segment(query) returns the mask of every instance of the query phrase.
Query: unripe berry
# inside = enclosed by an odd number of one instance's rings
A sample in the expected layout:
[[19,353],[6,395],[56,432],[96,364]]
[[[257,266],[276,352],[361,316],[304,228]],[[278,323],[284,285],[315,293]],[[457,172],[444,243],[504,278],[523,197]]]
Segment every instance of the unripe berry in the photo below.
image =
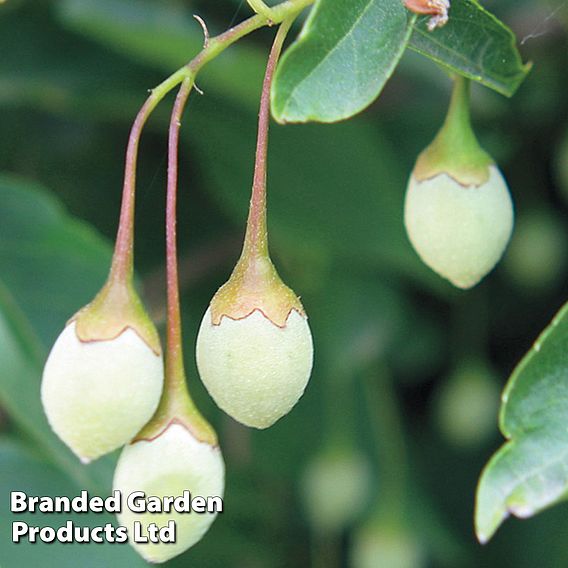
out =
[[347,450],[341,450],[325,451],[310,462],[303,476],[302,485],[305,506],[312,526],[319,531],[327,533],[340,533],[345,527],[354,522],[365,508],[371,491],[372,475],[370,465],[365,456],[351,449]]
[[269,259],[255,259],[254,263],[263,266],[267,272],[257,271],[258,280],[253,282],[246,274],[248,270],[239,264],[230,280],[215,296],[202,321],[197,341],[196,358],[201,379],[218,406],[241,423],[258,428],[266,428],[288,413],[302,395],[310,377],[313,358],[313,347],[311,333],[302,306],[293,292],[282,283]]
[[116,449],[132,440],[153,415],[159,403],[163,384],[163,364],[158,336],[133,289],[121,284],[111,283],[106,285],[97,298],[70,321],[53,346],[44,369],[41,391],[44,409],[51,427],[83,462],[88,462]]
[[477,362],[471,362],[462,365],[443,381],[437,394],[435,411],[439,428],[442,434],[448,442],[459,448],[470,449],[480,445],[497,430],[497,424],[496,417],[498,413],[500,394],[499,384],[494,374],[485,364]]
[[471,128],[469,113],[467,83],[462,79],[456,79],[452,101],[445,123],[432,144],[420,155],[409,181],[405,203],[405,225],[410,241],[425,264],[458,287],[466,289],[475,285],[495,266],[503,254],[511,235],[513,227],[513,204],[505,181],[490,156],[481,149]]
[[505,258],[504,263],[512,282],[527,292],[536,292],[559,284],[564,281],[564,272],[568,261],[567,252],[567,234],[563,219],[552,210],[545,209],[527,212],[524,217],[520,218],[508,252]]
[[489,169],[489,180],[478,186],[465,186],[444,172],[431,178],[420,180],[413,173],[408,184],[405,205],[405,224],[410,241],[425,264],[458,287],[466,289],[475,285],[494,267],[502,256],[512,233],[513,225],[513,207],[507,186],[497,167],[492,165]]
[[306,317],[293,310],[283,327],[276,326],[257,309],[242,320],[223,319],[219,325],[214,325],[211,320],[211,312],[209,308],[202,322],[197,345],[197,360],[200,373],[206,387],[220,408],[247,426],[266,428],[288,413],[302,395],[308,382],[312,361],[312,344],[310,332]]
[[427,557],[424,548],[415,536],[405,528],[390,524],[386,521],[370,522],[357,531],[353,540],[353,547],[351,553],[351,567],[356,568],[375,568],[379,567],[390,568],[421,568],[427,566]]
[[148,496],[164,497],[169,496],[181,496],[186,489],[192,497],[223,497],[225,468],[219,447],[197,439],[183,424],[171,423],[157,437],[150,439],[139,439],[124,448],[118,461],[114,477],[113,488],[120,491],[123,499],[122,511],[118,516],[119,524],[127,527],[130,535],[134,534],[134,522],[140,522],[143,535],[149,524],[154,523],[160,528],[167,526],[169,521],[174,521],[176,528],[176,543],[137,543],[130,539],[130,544],[149,562],[162,563],[182,553],[199,541],[207,531],[216,517],[216,512],[190,513],[167,512],[157,513],[135,513],[126,506],[125,498],[135,491],[142,491]]
[[235,419],[248,426],[266,428],[288,413],[302,395],[309,379],[313,360],[313,343],[305,312],[299,298],[283,283],[269,257],[266,206],[267,151],[270,114],[270,91],[274,72],[291,19],[280,27],[271,50],[264,79],[259,114],[259,125],[253,184],[244,246],[241,256],[228,282],[218,290],[203,318],[196,345],[196,359],[202,381],[218,405]]

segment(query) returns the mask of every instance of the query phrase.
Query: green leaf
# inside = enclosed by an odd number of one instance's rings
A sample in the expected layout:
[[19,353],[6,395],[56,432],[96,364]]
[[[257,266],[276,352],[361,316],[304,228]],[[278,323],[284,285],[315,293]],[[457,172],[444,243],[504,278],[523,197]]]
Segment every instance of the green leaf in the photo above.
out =
[[88,467],[82,466],[77,459],[59,440],[49,427],[40,403],[40,381],[43,364],[48,350],[69,317],[90,300],[104,282],[110,262],[110,247],[90,229],[66,215],[56,201],[38,187],[14,178],[3,176],[0,180],[0,402],[11,418],[36,444],[45,454],[85,487],[109,488],[112,468],[112,457],[105,458]]
[[433,60],[450,70],[476,81],[506,96],[512,96],[523,81],[531,68],[530,64],[523,65],[521,57],[516,47],[516,39],[512,31],[493,15],[486,10],[475,0],[452,0],[448,24],[431,32],[427,29],[428,17],[421,17],[416,21],[408,47]]
[[482,542],[487,542],[510,513],[520,518],[529,517],[549,506],[565,499],[568,491],[568,430],[566,426],[568,411],[568,303],[555,317],[550,325],[541,335],[513,373],[504,392],[500,420],[500,428],[508,440],[489,462],[482,475],[478,487],[475,521],[478,538]]
[[411,22],[400,0],[320,0],[311,13],[299,38],[284,54],[276,74],[272,97],[274,116],[281,122],[333,122],[348,118],[367,107],[377,97],[396,66],[406,46],[411,30]]

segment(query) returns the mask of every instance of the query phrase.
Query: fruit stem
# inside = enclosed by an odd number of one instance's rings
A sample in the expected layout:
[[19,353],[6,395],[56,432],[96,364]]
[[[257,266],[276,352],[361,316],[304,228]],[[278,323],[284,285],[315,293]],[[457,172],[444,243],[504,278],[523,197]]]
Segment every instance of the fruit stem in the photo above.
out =
[[270,116],[270,97],[272,82],[286,36],[295,18],[295,14],[280,25],[269,56],[263,83],[260,105],[256,154],[252,191],[243,252],[243,256],[268,257],[268,239],[267,230],[266,207],[267,157]]
[[481,185],[489,180],[489,166],[493,164],[493,160],[480,146],[472,127],[470,111],[469,80],[461,76],[455,76],[451,100],[445,121],[431,145],[421,154],[417,162],[414,173],[417,179],[422,180],[444,173],[452,177],[459,183],[465,186]]
[[457,141],[465,146],[477,148],[479,144],[472,128],[470,108],[470,87],[469,80],[461,76],[455,75],[451,99],[447,115],[441,131],[445,135],[447,145],[453,146],[453,142]]
[[182,423],[199,439],[215,445],[217,441],[215,433],[196,407],[190,395],[187,385],[183,357],[183,349],[178,270],[177,239],[177,208],[179,137],[182,116],[190,93],[194,84],[194,80],[188,77],[183,81],[175,101],[171,116],[168,143],[168,160],[166,214],[166,262],[167,284],[167,332],[165,366],[165,386],[158,414],[169,423],[176,421]]
[[125,283],[131,282],[133,275],[135,198],[137,159],[140,139],[142,131],[149,117],[160,101],[164,98],[167,93],[189,75],[187,69],[182,68],[168,78],[153,90],[138,113],[131,129],[127,146],[125,172],[119,224],[115,247],[109,280]]
[[271,9],[271,18],[258,14],[247,19],[238,25],[215,37],[209,39],[206,46],[188,63],[179,69],[154,89],[140,110],[132,126],[127,147],[125,173],[119,225],[109,280],[125,283],[132,281],[134,253],[133,249],[136,173],[138,149],[142,131],[150,115],[163,98],[174,88],[187,78],[194,80],[202,67],[215,58],[234,43],[243,37],[262,27],[286,21],[292,22],[303,9],[312,4],[316,0],[288,0],[279,4]]
[[169,132],[168,149],[167,193],[166,210],[166,261],[167,283],[167,347],[165,364],[167,388],[175,390],[185,389],[182,341],[182,336],[177,255],[177,207],[178,161],[179,134],[183,112],[193,85],[193,81],[185,78],[176,98],[171,117]]
[[166,268],[167,290],[167,328],[165,366],[165,383],[160,403],[153,418],[136,437],[135,441],[156,439],[173,423],[181,424],[199,440],[217,446],[217,437],[215,432],[196,407],[188,391],[184,366],[177,251],[177,205],[179,137],[182,116],[190,93],[194,85],[194,79],[189,75],[183,81],[175,101],[170,120],[168,143],[168,158],[166,212]]

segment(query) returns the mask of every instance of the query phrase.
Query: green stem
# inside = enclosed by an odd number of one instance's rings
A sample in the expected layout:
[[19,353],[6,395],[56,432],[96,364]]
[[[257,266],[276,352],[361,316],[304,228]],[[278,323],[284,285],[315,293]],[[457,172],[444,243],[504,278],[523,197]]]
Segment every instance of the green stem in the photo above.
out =
[[479,145],[472,128],[470,108],[470,85],[469,80],[457,74],[454,79],[454,84],[450,103],[447,115],[443,126],[440,132],[443,136],[447,149],[465,147],[472,148],[477,148]]
[[431,178],[443,173],[447,174],[464,186],[478,186],[486,183],[489,178],[489,166],[493,164],[493,160],[480,146],[472,127],[470,112],[469,81],[463,77],[456,75],[448,112],[443,125],[432,143],[419,157],[414,172],[417,179],[422,180]]
[[262,27],[269,26],[282,23],[286,20],[291,20],[295,19],[303,9],[314,3],[315,0],[288,0],[272,8],[270,18],[260,14],[255,15],[220,35],[210,39],[207,45],[191,62],[187,64],[187,68],[195,74],[207,63],[218,56],[228,47],[243,37]]
[[258,14],[264,15],[265,17],[270,18],[272,17],[272,10],[264,1],[260,0],[247,0],[250,7]]

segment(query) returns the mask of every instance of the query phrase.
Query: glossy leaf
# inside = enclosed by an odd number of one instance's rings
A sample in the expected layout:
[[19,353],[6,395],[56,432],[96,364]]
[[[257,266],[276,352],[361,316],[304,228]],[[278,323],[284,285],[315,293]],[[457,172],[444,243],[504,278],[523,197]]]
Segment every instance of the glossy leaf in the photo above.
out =
[[426,28],[430,17],[420,17],[416,22],[408,46],[412,49],[432,59],[452,72],[456,72],[489,87],[506,96],[512,96],[525,78],[530,69],[530,64],[524,65],[516,45],[516,40],[512,31],[493,15],[486,10],[475,0],[452,0],[449,20],[446,25],[431,32]]
[[477,492],[476,531],[480,542],[487,542],[504,520],[511,514],[521,518],[529,517],[543,509],[564,499],[568,491],[568,430],[565,423],[568,411],[568,307],[567,303],[535,343],[533,347],[514,371],[504,392],[499,426],[508,441],[492,458],[482,474]]
[[348,118],[367,107],[377,97],[392,73],[404,51],[411,29],[411,22],[400,0],[320,0],[311,13],[298,40],[288,49],[281,61],[275,80],[272,96],[274,116],[281,122],[305,122],[309,121],[332,122]]

